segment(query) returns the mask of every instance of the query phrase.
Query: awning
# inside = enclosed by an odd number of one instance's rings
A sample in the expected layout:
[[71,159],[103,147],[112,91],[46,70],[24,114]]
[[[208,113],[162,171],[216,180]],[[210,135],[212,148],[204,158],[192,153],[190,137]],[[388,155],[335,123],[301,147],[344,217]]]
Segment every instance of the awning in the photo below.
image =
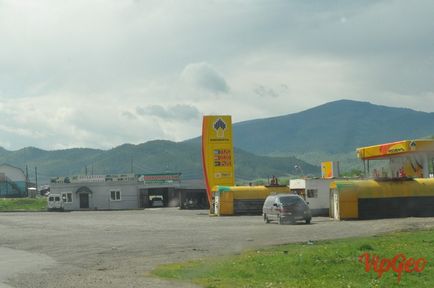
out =
[[403,154],[418,153],[422,152],[427,153],[434,153],[434,139],[418,139],[416,140],[404,140],[396,142],[388,143],[377,145],[358,148],[356,149],[357,157],[363,160],[378,159],[382,159],[389,158],[402,155]]

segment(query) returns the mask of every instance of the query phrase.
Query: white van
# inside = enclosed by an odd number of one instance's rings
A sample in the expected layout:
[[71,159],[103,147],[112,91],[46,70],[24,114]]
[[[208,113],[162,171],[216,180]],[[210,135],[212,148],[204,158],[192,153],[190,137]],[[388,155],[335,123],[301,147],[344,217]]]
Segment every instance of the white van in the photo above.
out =
[[57,210],[62,211],[64,210],[64,200],[63,200],[61,195],[59,194],[49,194],[47,198],[48,204],[48,209],[49,211],[53,211]]

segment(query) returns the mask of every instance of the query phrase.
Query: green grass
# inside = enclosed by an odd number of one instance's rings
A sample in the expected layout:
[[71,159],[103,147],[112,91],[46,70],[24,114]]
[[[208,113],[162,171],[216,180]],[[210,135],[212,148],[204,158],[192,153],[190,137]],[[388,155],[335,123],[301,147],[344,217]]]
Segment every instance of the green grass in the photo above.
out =
[[[236,256],[211,258],[183,263],[163,265],[158,267],[152,273],[157,276],[176,280],[192,282],[207,287],[342,287],[434,287],[434,230],[423,231],[401,232],[366,238],[355,238],[339,240],[315,242],[314,245],[305,243],[285,245],[263,250],[248,251]],[[428,262],[422,273],[402,273],[400,282],[397,281],[397,274],[392,270],[384,273],[379,280],[375,271],[365,272],[365,264],[358,262],[358,257],[364,253],[368,253],[391,259],[397,254],[404,253],[407,258],[425,258]]]
[[46,198],[0,198],[0,212],[13,211],[45,211],[47,207],[47,202]]

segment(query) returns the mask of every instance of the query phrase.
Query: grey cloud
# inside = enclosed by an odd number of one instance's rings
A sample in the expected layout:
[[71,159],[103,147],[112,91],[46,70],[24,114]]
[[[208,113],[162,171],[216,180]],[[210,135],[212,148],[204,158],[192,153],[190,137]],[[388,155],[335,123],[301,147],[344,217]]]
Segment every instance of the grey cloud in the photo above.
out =
[[137,119],[137,116],[134,114],[128,111],[124,111],[120,114],[124,117],[130,120],[134,120]]
[[[69,91],[94,92],[119,90],[136,85],[144,77],[153,77],[177,71],[187,63],[203,59],[213,63],[223,63],[259,51],[269,54],[277,52],[292,56],[318,54],[328,57],[348,58],[362,64],[354,69],[368,71],[363,77],[380,79],[381,88],[387,90],[395,83],[404,83],[400,90],[422,92],[433,89],[427,75],[432,75],[434,68],[432,63],[426,60],[432,57],[434,25],[432,18],[434,1],[420,0],[417,5],[409,1],[221,1],[214,3],[202,0],[199,6],[197,2],[185,0],[178,4],[171,1],[143,1],[126,3],[121,10],[112,5],[103,5],[74,0],[74,4],[66,5],[58,1],[38,1],[34,9],[22,9],[18,6],[0,4],[0,32],[3,40],[0,49],[0,85],[5,96],[14,97],[51,91],[66,87]],[[216,93],[228,92],[229,88],[224,78],[206,63],[189,64],[184,71],[197,86]],[[409,67],[410,77],[404,73],[391,77],[386,76],[397,71],[395,66]],[[49,13],[51,9],[58,9],[65,20],[58,23],[54,13]],[[87,10],[77,22],[77,11]],[[191,18],[191,10],[200,9],[200,13]],[[94,24],[95,16],[100,20]],[[29,19],[24,22],[15,19]]]
[[185,105],[179,104],[166,108],[160,105],[152,105],[145,107],[137,107],[135,112],[139,115],[144,116],[153,116],[164,119],[169,120],[189,120],[199,118],[200,114],[199,110],[195,107],[191,105]]
[[[360,85],[371,91],[365,91],[365,94],[378,94],[382,91],[386,91],[411,95],[426,93],[434,90],[434,82],[432,78],[434,71],[434,42],[433,38],[427,35],[434,35],[434,23],[432,15],[434,8],[434,1],[421,1],[416,5],[410,1],[374,1],[362,4],[353,4],[354,1],[347,1],[338,7],[326,7],[318,5],[316,10],[311,13],[310,22],[301,26],[302,31],[289,38],[286,43],[281,45],[282,49],[291,45],[293,53],[299,53],[315,55],[321,55],[330,59],[341,59],[352,64],[351,81],[355,83],[362,82]],[[305,8],[304,13],[310,13]]]
[[[206,114],[225,107],[239,119],[245,120],[293,112],[339,98],[347,98],[397,106],[405,106],[432,112],[434,100],[434,38],[433,1],[378,0],[354,1],[341,0],[327,1],[199,1],[195,0],[175,1],[126,1],[106,0],[103,4],[97,1],[0,1],[0,100],[9,103],[2,115],[1,143],[17,148],[30,145],[45,146],[54,139],[63,146],[78,145],[100,147],[102,143],[119,143],[135,141],[137,133],[123,133],[113,136],[113,131],[129,131],[119,124],[134,126],[136,130],[146,131],[146,140],[160,137],[171,138],[163,131],[174,131],[175,119],[199,119],[200,112],[194,106],[184,105],[162,106],[162,97],[168,103],[193,103]],[[61,106],[78,111],[90,106],[87,115],[96,114],[93,110],[105,102],[103,111],[90,120],[81,114],[68,121],[68,125],[80,133],[61,133],[62,116],[45,117],[36,124],[34,120],[24,120],[18,115],[27,115],[32,106],[24,106],[28,101],[37,108],[32,115],[50,115]],[[51,138],[25,132],[51,126]],[[116,107],[135,107],[138,103],[147,103],[133,111],[119,111]],[[239,103],[247,103],[250,109],[237,110]],[[292,106],[278,105],[286,100],[291,100]],[[178,138],[194,136],[179,132]],[[215,98],[222,102],[220,107],[214,105]],[[286,90],[278,83],[285,83],[291,88]],[[252,94],[260,96],[253,101],[249,98]],[[219,97],[230,91],[232,97]],[[210,93],[217,97],[201,97]]]
[[137,114],[142,116],[146,115],[146,110],[142,107],[136,107],[136,112]]
[[263,85],[260,85],[254,89],[254,92],[258,95],[262,97],[270,97],[275,98],[279,97],[278,93],[277,93],[271,88],[264,87]]
[[199,111],[196,107],[188,105],[175,105],[169,110],[172,114],[177,116],[179,118],[187,120],[194,119],[198,118],[200,116],[200,112]]
[[205,90],[215,93],[228,93],[229,87],[224,78],[210,65],[206,63],[202,62],[203,63],[195,63],[187,65],[181,74],[181,78],[190,83]]
[[161,118],[173,118],[169,111],[164,108],[163,106],[159,105],[148,105],[150,106],[142,107],[137,107],[136,110],[139,115],[144,116],[155,116]]

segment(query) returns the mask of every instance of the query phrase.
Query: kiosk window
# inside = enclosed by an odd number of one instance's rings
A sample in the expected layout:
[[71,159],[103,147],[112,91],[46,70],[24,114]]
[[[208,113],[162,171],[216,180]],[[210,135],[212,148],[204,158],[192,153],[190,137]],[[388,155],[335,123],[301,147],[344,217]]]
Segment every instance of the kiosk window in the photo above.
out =
[[308,189],[307,192],[307,197],[310,198],[318,198],[318,190],[316,189]]
[[120,201],[121,199],[121,192],[118,190],[114,190],[110,191],[110,197],[111,201]]

